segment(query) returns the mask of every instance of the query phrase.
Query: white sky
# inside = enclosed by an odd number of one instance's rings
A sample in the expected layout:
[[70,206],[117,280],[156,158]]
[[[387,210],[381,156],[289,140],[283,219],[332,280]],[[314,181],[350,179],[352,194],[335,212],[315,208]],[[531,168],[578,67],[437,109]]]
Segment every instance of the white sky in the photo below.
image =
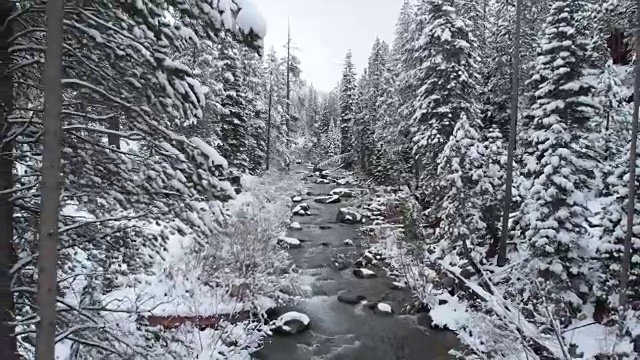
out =
[[266,51],[273,46],[280,55],[286,54],[285,46],[287,35],[287,19],[290,18],[293,43],[297,48],[296,54],[300,57],[303,78],[322,91],[330,91],[340,80],[344,58],[349,48],[353,51],[354,63],[359,74],[366,65],[369,54],[376,37],[388,42],[392,41],[397,19],[403,0],[253,0],[254,4],[258,5],[267,22],[267,36],[264,43]]

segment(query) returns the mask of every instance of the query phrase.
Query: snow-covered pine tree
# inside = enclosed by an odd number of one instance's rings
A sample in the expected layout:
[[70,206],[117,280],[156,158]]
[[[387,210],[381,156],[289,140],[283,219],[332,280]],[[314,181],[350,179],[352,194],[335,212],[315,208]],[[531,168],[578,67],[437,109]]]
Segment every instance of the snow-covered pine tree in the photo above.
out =
[[486,226],[482,218],[483,197],[479,195],[488,190],[485,186],[479,188],[480,180],[484,180],[486,186],[490,183],[484,179],[483,169],[485,165],[485,152],[479,140],[480,136],[477,129],[479,122],[467,118],[467,113],[462,112],[456,124],[454,131],[449,141],[438,158],[438,172],[434,190],[444,194],[441,201],[427,211],[428,216],[438,217],[442,220],[435,234],[436,250],[430,259],[434,261],[446,259],[447,262],[459,265],[470,258],[477,263],[480,257],[477,247],[486,244],[485,230]]
[[540,43],[536,67],[531,77],[530,84],[534,92],[530,96],[534,101],[525,117],[527,129],[523,145],[525,153],[526,174],[531,180],[527,197],[520,209],[521,214],[519,236],[525,240],[534,258],[530,263],[537,273],[546,276],[553,285],[566,290],[567,279],[586,274],[587,268],[585,248],[583,242],[585,231],[584,225],[590,215],[587,205],[587,194],[590,190],[595,164],[589,158],[583,144],[588,123],[594,118],[597,104],[592,97],[593,91],[592,86],[583,81],[583,71],[586,61],[587,42],[575,29],[576,16],[581,10],[577,1],[556,1],[551,8]]
[[[605,192],[614,196],[613,200],[604,206],[602,223],[603,227],[602,235],[597,250],[600,268],[598,272],[598,280],[596,286],[596,296],[608,301],[609,305],[615,308],[619,302],[617,294],[620,290],[619,280],[620,278],[621,264],[625,235],[628,230],[626,225],[629,202],[628,185],[629,180],[630,146],[626,146],[626,154],[615,161],[613,172],[605,181]],[[636,200],[631,253],[631,265],[629,273],[628,300],[633,301],[640,301],[640,202],[637,196]],[[636,157],[636,186],[640,186],[640,157]]]
[[340,153],[344,155],[353,151],[353,138],[352,136],[354,121],[356,114],[356,105],[357,89],[355,68],[352,59],[352,52],[349,50],[345,58],[340,90],[340,114],[341,148]]
[[419,7],[418,16],[428,15],[427,26],[418,42],[413,45],[418,50],[415,59],[419,64],[412,77],[416,88],[419,88],[417,98],[413,105],[414,113],[411,119],[411,126],[414,156],[420,164],[421,186],[434,189],[428,184],[435,178],[438,157],[442,152],[452,134],[456,123],[463,115],[469,118],[476,118],[477,96],[477,70],[474,39],[468,28],[468,22],[456,15],[455,1],[433,0],[423,0]]
[[220,61],[222,62],[221,71],[221,80],[224,93],[220,102],[223,112],[218,123],[221,143],[219,149],[220,154],[228,161],[230,166],[244,172],[248,171],[252,167],[248,158],[249,152],[250,133],[248,123],[253,114],[251,114],[251,105],[248,100],[249,89],[246,87],[247,83],[244,74],[246,62],[244,60],[241,45],[231,39],[230,35],[221,34],[219,46]]

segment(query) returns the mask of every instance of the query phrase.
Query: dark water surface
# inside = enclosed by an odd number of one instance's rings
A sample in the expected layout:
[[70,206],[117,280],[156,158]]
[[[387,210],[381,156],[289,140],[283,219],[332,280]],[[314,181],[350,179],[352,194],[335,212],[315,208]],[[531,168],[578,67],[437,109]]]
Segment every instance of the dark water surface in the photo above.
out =
[[[385,270],[373,268],[379,276],[375,279],[358,279],[352,274],[353,266],[340,271],[331,266],[338,253],[351,259],[348,263],[352,264],[364,250],[358,246],[356,226],[336,223],[335,219],[339,208],[349,206],[349,201],[326,205],[313,202],[313,195],[304,199],[311,207],[312,216],[294,216],[292,220],[302,224],[302,230],[290,230],[288,235],[304,241],[302,248],[289,250],[297,266],[301,269],[312,289],[310,296],[295,306],[284,310],[295,310],[307,314],[311,320],[311,329],[301,334],[286,337],[276,336],[268,339],[263,349],[254,355],[255,359],[272,360],[300,360],[323,359],[348,360],[430,360],[451,359],[447,352],[457,344],[456,336],[450,332],[433,330],[418,326],[416,316],[410,315],[379,316],[365,306],[344,304],[337,301],[338,293],[347,289],[350,294],[361,295],[372,301],[384,301],[392,306],[395,313],[399,314],[403,306],[410,301],[410,292],[390,289],[391,280],[384,276]],[[313,184],[313,177],[310,181],[310,192],[317,194],[326,194],[334,188],[349,186]],[[345,238],[354,240],[356,247],[344,245]],[[320,229],[319,225],[329,225],[331,229]]]

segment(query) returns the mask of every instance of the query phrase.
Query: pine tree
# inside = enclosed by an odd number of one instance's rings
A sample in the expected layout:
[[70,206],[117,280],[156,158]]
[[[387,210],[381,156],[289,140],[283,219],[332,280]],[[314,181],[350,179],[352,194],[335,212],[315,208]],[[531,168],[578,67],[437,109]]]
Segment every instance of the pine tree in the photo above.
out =
[[[626,155],[615,161],[613,174],[605,181],[605,192],[614,196],[613,200],[603,208],[603,230],[598,250],[600,269],[598,273],[598,281],[596,288],[596,295],[609,301],[610,306],[616,307],[618,300],[617,294],[620,290],[619,277],[620,279],[621,264],[625,235],[627,231],[627,215],[629,195],[628,191],[630,146],[626,146]],[[631,265],[629,275],[628,298],[632,301],[640,300],[640,230],[640,202],[636,200],[632,239]],[[636,158],[636,186],[640,185],[640,158]]]
[[421,177],[427,181],[435,175],[437,159],[452,134],[455,124],[463,115],[469,118],[476,118],[477,72],[474,40],[468,29],[468,23],[458,16],[454,7],[450,6],[453,2],[440,0],[423,0],[417,13],[428,13],[428,25],[422,35],[421,40],[414,45],[419,51],[416,57],[420,64],[413,78],[416,85],[422,84],[418,91],[418,97],[414,104],[414,114],[411,120],[413,139],[413,153],[422,166]]
[[341,83],[340,94],[340,115],[341,147],[340,154],[347,154],[353,151],[353,140],[352,136],[354,121],[356,114],[356,98],[357,92],[356,75],[354,65],[352,61],[352,54],[350,50],[346,56]]
[[[532,179],[528,195],[521,207],[520,232],[536,259],[532,264],[534,268],[556,279],[565,279],[586,272],[582,238],[585,233],[584,225],[590,215],[586,202],[586,195],[593,177],[594,163],[588,160],[587,153],[582,143],[589,121],[594,118],[595,103],[591,98],[593,90],[589,84],[582,81],[583,68],[586,61],[586,41],[575,30],[576,15],[581,11],[576,2],[557,1],[552,7],[545,26],[546,30],[542,38],[535,71],[529,81],[535,92],[529,96],[535,99],[525,117],[527,130],[524,134],[526,173]],[[559,286],[564,282],[554,282]]]
[[477,130],[478,122],[469,120],[463,112],[455,126],[453,134],[440,155],[438,160],[439,166],[434,190],[444,194],[443,199],[427,211],[429,215],[443,219],[435,236],[438,250],[433,256],[440,259],[451,256],[455,256],[451,261],[460,264],[464,259],[477,261],[476,246],[483,244],[486,225],[482,218],[482,211],[483,207],[481,194],[489,189],[480,186],[479,180],[484,178],[482,171],[485,161],[485,150],[479,142],[479,134]]

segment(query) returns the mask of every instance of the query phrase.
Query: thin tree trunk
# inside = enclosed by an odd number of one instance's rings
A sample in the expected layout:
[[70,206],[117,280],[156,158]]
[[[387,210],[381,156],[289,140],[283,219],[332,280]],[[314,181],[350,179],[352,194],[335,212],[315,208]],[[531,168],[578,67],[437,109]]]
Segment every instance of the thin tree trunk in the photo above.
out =
[[272,104],[273,84],[271,79],[269,88],[268,107],[267,131],[266,164],[266,170],[269,170],[270,166],[270,157],[271,137],[271,133],[272,111]]
[[41,205],[38,268],[38,313],[40,320],[37,325],[36,348],[36,360],[53,360],[55,355],[57,279],[56,273],[57,258],[58,224],[60,201],[61,175],[62,125],[61,113],[62,105],[62,60],[64,0],[51,0],[46,3],[47,41],[43,79],[44,97],[44,125],[41,191]]
[[518,107],[519,74],[520,60],[520,46],[521,16],[522,0],[516,0],[516,12],[514,42],[512,61],[512,75],[510,131],[506,175],[505,194],[503,207],[501,236],[498,250],[497,265],[504,266],[507,261],[507,245],[509,226],[508,227],[511,209],[513,180],[513,168],[517,129]]
[[287,144],[289,139],[290,133],[290,75],[290,68],[291,64],[290,53],[291,38],[290,33],[290,25],[288,25],[287,51],[286,74],[286,117],[285,121],[286,129],[286,142]]
[[632,125],[632,132],[630,148],[629,176],[628,191],[628,204],[626,228],[621,268],[620,279],[619,304],[622,309],[626,309],[631,257],[631,243],[633,235],[633,227],[635,211],[636,195],[636,169],[638,124],[640,100],[640,0],[636,0],[635,47],[635,60],[634,69],[635,73],[634,86],[634,105]]
[[18,360],[16,341],[14,336],[15,327],[9,324],[14,320],[14,300],[11,290],[11,281],[10,270],[15,262],[15,254],[13,246],[13,206],[10,200],[12,194],[2,191],[14,188],[13,177],[13,143],[5,140],[9,136],[11,128],[6,120],[13,108],[13,82],[12,75],[8,72],[11,62],[9,51],[9,40],[12,35],[12,25],[6,21],[12,13],[12,7],[9,0],[0,0],[0,359],[13,360]]

